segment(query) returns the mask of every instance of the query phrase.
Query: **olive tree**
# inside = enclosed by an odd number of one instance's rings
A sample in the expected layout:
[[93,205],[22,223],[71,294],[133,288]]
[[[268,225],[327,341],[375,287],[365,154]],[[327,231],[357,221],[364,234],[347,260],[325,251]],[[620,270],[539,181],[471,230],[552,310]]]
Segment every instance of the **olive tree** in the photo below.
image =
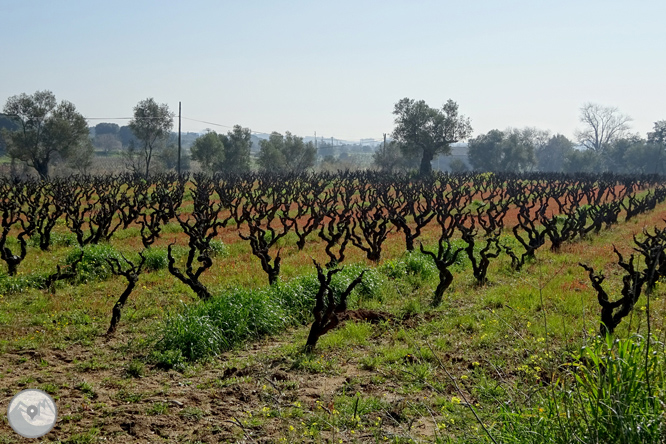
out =
[[452,100],[448,100],[441,109],[431,108],[423,100],[417,101],[405,98],[396,103],[393,113],[396,117],[393,138],[399,143],[406,154],[421,155],[420,174],[424,176],[430,175],[432,171],[431,162],[436,154],[450,154],[450,145],[470,136],[472,129],[469,119],[458,114],[458,104]]
[[4,139],[7,145],[7,151],[10,156],[25,162],[36,170],[41,178],[47,178],[49,174],[49,167],[55,160],[67,160],[73,156],[84,154],[88,156],[92,154],[89,150],[79,148],[83,145],[89,144],[88,138],[89,132],[85,118],[79,113],[71,102],[65,101],[57,102],[54,94],[50,91],[38,91],[31,95],[23,94],[10,97],[5,104],[3,111],[5,115],[13,120],[18,128],[13,131],[4,130]]

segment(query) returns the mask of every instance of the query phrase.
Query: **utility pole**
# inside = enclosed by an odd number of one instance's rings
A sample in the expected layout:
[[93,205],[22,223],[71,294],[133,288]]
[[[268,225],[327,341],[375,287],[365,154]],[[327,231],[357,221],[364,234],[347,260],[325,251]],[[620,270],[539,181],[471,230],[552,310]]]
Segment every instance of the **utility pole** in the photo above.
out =
[[178,157],[177,170],[179,177],[181,174],[181,103],[179,100],[179,105],[178,126]]

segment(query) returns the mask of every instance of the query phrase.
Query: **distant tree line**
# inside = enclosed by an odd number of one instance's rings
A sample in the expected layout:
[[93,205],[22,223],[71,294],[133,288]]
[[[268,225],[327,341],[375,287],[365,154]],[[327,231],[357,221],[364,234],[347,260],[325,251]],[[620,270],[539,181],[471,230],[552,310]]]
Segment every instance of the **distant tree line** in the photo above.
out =
[[[653,130],[644,138],[629,132],[631,118],[621,113],[616,108],[587,103],[580,109],[580,121],[584,128],[575,132],[575,142],[560,134],[552,135],[548,131],[531,128],[499,130],[495,129],[468,140],[467,155],[469,166],[460,158],[453,159],[448,166],[453,173],[468,170],[498,172],[518,172],[533,171],[574,173],[579,172],[601,172],[659,174],[666,174],[666,121],[655,122]],[[449,100],[441,110],[431,108],[422,101],[403,99],[395,105],[396,125],[392,139],[380,147],[374,154],[374,165],[383,171],[394,171],[418,169],[421,176],[429,174],[434,155],[448,155],[451,151],[451,144],[468,137],[472,133],[468,119],[458,115],[456,103]]]
[[[631,119],[614,108],[588,103],[579,110],[582,129],[575,132],[575,142],[560,134],[552,135],[547,131],[533,128],[494,130],[471,138],[472,128],[469,119],[459,113],[458,104],[450,99],[440,108],[432,108],[423,101],[404,98],[394,105],[395,126],[390,139],[373,154],[375,167],[385,171],[418,170],[420,177],[432,174],[432,161],[437,156],[451,154],[451,145],[467,139],[467,163],[461,158],[453,159],[448,166],[452,172],[460,172],[470,169],[478,171],[505,172],[541,171],[546,172],[600,172],[666,174],[664,160],[666,148],[666,120],[655,122],[653,130],[645,138],[629,132]],[[52,165],[63,163],[83,174],[90,167],[96,149],[104,156],[121,155],[127,170],[148,177],[151,173],[167,169],[176,169],[179,164],[177,141],[172,129],[174,115],[166,104],[158,104],[152,97],[141,101],[134,107],[133,117],[126,126],[104,122],[90,128],[71,102],[65,101],[58,102],[51,91],[38,91],[32,95],[22,94],[8,98],[0,118],[0,155],[6,155],[34,169],[41,178],[48,177]],[[272,132],[268,138],[259,141],[259,150],[253,163],[251,152],[253,135],[250,129],[237,125],[225,134],[210,131],[203,135],[187,134],[190,156],[181,153],[180,167],[188,170],[190,158],[199,163],[201,169],[209,173],[228,172],[243,173],[252,170],[291,173],[303,172],[315,167],[317,152],[315,144],[289,132]],[[334,168],[336,159],[325,158],[322,165],[329,161]]]
[[[152,98],[141,101],[134,108],[133,116],[127,126],[104,122],[89,128],[84,117],[79,113],[71,102],[63,101],[59,104],[51,91],[38,91],[31,95],[25,94],[9,97],[0,116],[0,155],[8,155],[13,159],[21,161],[35,170],[41,178],[48,177],[52,166],[63,162],[83,173],[89,168],[96,148],[103,156],[122,155],[126,170],[148,177],[160,165],[162,169],[175,169],[179,163],[176,137],[172,131],[174,115],[165,104],[159,104]],[[251,170],[251,130],[237,125],[225,134],[218,134],[212,131],[193,139],[189,133],[191,156],[181,155],[181,168],[188,169],[190,158],[198,162],[203,170],[210,173],[225,172],[245,173]],[[259,141],[260,149],[255,163],[259,170],[278,172],[301,172],[313,167],[316,159],[316,150],[312,142],[305,143],[302,138],[287,132],[283,135],[274,131],[267,140]]]

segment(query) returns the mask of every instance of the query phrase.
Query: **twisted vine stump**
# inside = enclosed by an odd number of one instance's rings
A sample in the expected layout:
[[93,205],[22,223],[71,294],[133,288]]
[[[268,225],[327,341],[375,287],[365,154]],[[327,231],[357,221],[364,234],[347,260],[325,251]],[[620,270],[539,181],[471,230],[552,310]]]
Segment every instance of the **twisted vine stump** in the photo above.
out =
[[337,326],[341,320],[339,316],[347,311],[347,298],[353,290],[362,280],[365,270],[355,279],[354,279],[340,296],[338,303],[330,286],[333,275],[342,270],[342,268],[331,269],[324,273],[321,267],[317,262],[313,260],[316,267],[319,283],[319,287],[315,301],[315,305],[312,311],[315,319],[312,325],[305,347],[305,352],[312,352],[314,349],[319,338],[323,335]]
[[115,258],[107,258],[106,260],[110,267],[113,274],[125,277],[127,281],[127,286],[112,309],[112,316],[109,328],[106,334],[108,336],[112,335],[116,329],[121,317],[121,311],[127,300],[137,283],[145,263],[145,259],[143,252],[139,253],[141,260],[137,266],[122,255],[124,261],[129,267],[126,269],[123,268],[119,260]]
[[601,307],[600,335],[612,334],[623,318],[630,313],[639,298],[644,284],[648,278],[647,269],[645,272],[641,272],[634,267],[634,253],[630,257],[629,262],[625,262],[623,257],[614,246],[613,248],[614,252],[618,257],[618,264],[627,272],[622,278],[623,286],[621,291],[622,297],[614,301],[610,301],[609,295],[602,286],[605,277],[601,272],[596,275],[593,268],[581,263],[578,264],[587,271],[590,280],[594,289],[597,293],[598,301]]
[[[195,244],[190,241],[190,248],[188,253],[185,271],[181,271],[175,264],[176,261],[172,251],[174,243],[170,244],[167,249],[168,269],[170,273],[182,282],[190,287],[201,300],[209,300],[212,296],[207,288],[199,279],[202,273],[214,265],[212,260],[209,256],[207,251],[200,252]],[[193,266],[196,255],[196,260],[201,264],[195,271]],[[196,252],[199,252],[198,257]]]

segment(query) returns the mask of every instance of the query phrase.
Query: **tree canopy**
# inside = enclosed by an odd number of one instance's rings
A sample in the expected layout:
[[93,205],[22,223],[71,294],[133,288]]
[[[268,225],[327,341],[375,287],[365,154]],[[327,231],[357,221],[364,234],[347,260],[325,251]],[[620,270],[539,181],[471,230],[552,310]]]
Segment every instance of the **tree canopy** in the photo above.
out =
[[392,171],[414,168],[418,165],[418,160],[413,157],[409,158],[405,156],[399,145],[395,140],[391,140],[377,149],[373,155],[373,161],[374,165],[383,171],[394,172]]
[[305,170],[314,166],[316,154],[316,148],[312,142],[305,143],[302,137],[295,136],[287,131],[284,136],[276,132],[271,133],[268,140],[261,140],[258,162],[261,169],[266,170],[284,172],[300,172]]
[[138,141],[138,147],[132,147],[137,153],[139,162],[132,162],[135,169],[145,168],[145,176],[148,177],[153,154],[166,145],[166,141],[169,136],[173,123],[173,115],[166,104],[157,104],[153,98],[149,98],[140,102],[135,106],[133,118],[129,123],[130,128]]
[[[75,155],[79,156],[86,153],[90,157],[89,142],[88,137],[89,131],[85,118],[79,113],[71,102],[65,101],[57,102],[54,94],[50,91],[36,91],[33,95],[22,94],[10,97],[5,104],[3,112],[17,123],[18,129],[14,131],[3,130],[9,156],[23,161],[35,169],[42,179],[48,177],[50,164],[56,160],[66,160]],[[89,146],[82,148],[85,143]]]
[[19,126],[16,121],[12,118],[3,114],[0,114],[0,155],[4,155],[6,151],[7,144],[4,137],[4,131],[2,130],[13,131],[19,129]]
[[654,123],[654,131],[648,133],[648,143],[656,144],[660,144],[666,148],[666,120],[662,120]]
[[110,134],[116,136],[118,135],[120,128],[118,124],[112,123],[103,122],[99,123],[95,126],[95,135],[100,136],[106,134]]
[[128,147],[133,141],[135,144],[137,140],[132,131],[130,127],[126,125],[127,126],[120,126],[117,136],[121,142],[123,147]]
[[536,151],[537,164],[540,171],[549,172],[560,172],[564,170],[565,162],[567,158],[571,153],[573,149],[573,144],[565,135],[557,134],[549,139],[545,144],[539,147]]
[[217,132],[211,131],[197,138],[191,148],[191,158],[199,162],[204,170],[210,173],[214,173],[223,169],[223,164],[225,159],[224,146]]
[[535,164],[533,131],[529,129],[524,130],[512,129],[501,131],[496,129],[470,140],[468,146],[469,161],[475,170],[490,171],[513,171],[518,172],[528,170]]
[[191,158],[199,162],[204,170],[210,173],[221,172],[246,172],[250,170],[251,132],[249,128],[244,128],[239,125],[235,125],[233,129],[226,134],[219,134],[213,131],[207,133],[197,138],[194,142],[191,149]]
[[221,166],[221,171],[236,172],[240,173],[250,171],[251,136],[251,132],[249,128],[244,128],[239,125],[235,125],[232,130],[225,135],[219,135],[224,147],[225,159]]
[[450,145],[470,136],[472,129],[469,119],[459,114],[457,103],[449,99],[441,109],[431,108],[423,100],[417,101],[405,97],[396,104],[393,112],[395,116],[395,126],[392,136],[401,146],[407,158],[416,155],[421,157],[420,175],[429,175],[432,171],[431,162],[436,154],[450,154]]

